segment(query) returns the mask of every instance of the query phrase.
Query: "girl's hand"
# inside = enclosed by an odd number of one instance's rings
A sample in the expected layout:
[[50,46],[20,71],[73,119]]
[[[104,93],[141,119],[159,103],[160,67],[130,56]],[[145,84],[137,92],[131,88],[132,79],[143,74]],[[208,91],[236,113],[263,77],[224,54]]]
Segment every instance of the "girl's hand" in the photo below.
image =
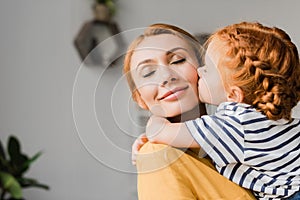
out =
[[143,145],[148,142],[148,141],[147,137],[145,133],[144,133],[140,135],[134,142],[132,146],[132,164],[135,165],[136,165],[136,159],[138,152]]
[[162,117],[156,116],[151,116],[147,124],[146,129],[146,135],[149,141],[153,143],[164,144],[169,145],[174,147],[185,148],[198,148],[200,147],[198,143],[197,143],[186,126],[185,123],[172,123],[170,122],[166,119]]
[[158,140],[162,137],[165,137],[162,135],[166,132],[162,131],[164,132],[160,132],[165,128],[166,124],[170,124],[170,122],[165,118],[158,116],[152,115],[149,119],[146,126],[146,135],[150,142],[157,143],[162,143]]

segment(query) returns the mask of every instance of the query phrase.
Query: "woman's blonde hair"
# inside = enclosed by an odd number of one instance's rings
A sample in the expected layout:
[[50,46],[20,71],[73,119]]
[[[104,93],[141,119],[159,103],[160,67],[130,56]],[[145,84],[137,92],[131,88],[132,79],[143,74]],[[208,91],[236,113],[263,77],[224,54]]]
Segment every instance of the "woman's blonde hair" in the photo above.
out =
[[297,104],[300,99],[299,95],[300,83],[300,74],[299,55],[296,46],[292,43],[290,38],[287,33],[280,29],[275,27],[266,27],[259,23],[242,22],[242,23],[231,25],[221,29],[214,33],[208,40],[206,46],[215,39],[217,45],[225,45],[225,55],[220,61],[218,65],[220,71],[228,77],[222,77],[228,85],[234,85],[240,87],[244,94],[244,102],[251,105],[259,111],[266,115],[269,119],[276,120],[284,118],[291,121],[291,110]]
[[160,23],[156,23],[158,24],[153,24],[146,28],[146,29],[143,34],[137,37],[129,46],[125,55],[124,62],[123,73],[126,75],[129,86],[132,93],[132,98],[137,102],[144,104],[144,106],[143,107],[147,109],[147,107],[141,97],[140,94],[137,89],[133,79],[130,71],[131,69],[131,58],[137,46],[147,37],[164,34],[169,34],[177,36],[181,38],[187,42],[192,48],[195,53],[196,58],[198,59],[198,62],[200,65],[202,56],[201,55],[203,52],[201,46],[196,38],[189,33],[182,29],[173,25]]

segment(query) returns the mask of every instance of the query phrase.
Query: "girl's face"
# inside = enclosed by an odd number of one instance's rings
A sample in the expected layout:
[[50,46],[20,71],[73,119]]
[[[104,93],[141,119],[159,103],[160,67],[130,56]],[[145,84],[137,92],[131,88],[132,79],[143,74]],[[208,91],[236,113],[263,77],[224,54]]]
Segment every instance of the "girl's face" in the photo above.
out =
[[219,69],[218,66],[220,59],[223,55],[225,46],[220,46],[216,45],[218,41],[211,41],[209,45],[205,54],[205,65],[201,67],[198,69],[199,79],[198,85],[199,89],[199,97],[200,101],[206,103],[215,105],[219,105],[222,101],[223,102],[227,101],[227,94],[225,90],[224,83]]
[[197,84],[198,80],[197,69],[197,61],[194,53],[192,49],[184,40],[177,36],[168,34],[155,35],[157,36],[146,37],[137,47],[131,58],[131,71],[132,77],[140,94],[142,99],[151,112],[155,115],[165,117],[173,117],[191,110],[199,104],[198,95],[198,89]]

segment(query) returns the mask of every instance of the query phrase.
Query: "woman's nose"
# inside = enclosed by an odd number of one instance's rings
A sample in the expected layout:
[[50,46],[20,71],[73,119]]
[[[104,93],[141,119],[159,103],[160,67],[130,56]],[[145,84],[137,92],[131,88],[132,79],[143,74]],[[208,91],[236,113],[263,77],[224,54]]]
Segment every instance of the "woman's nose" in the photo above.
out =
[[161,86],[164,86],[168,84],[176,82],[179,78],[178,77],[177,72],[173,71],[175,70],[170,69],[170,67],[163,67],[162,72],[161,70],[162,77],[161,82]]
[[168,80],[163,81],[162,86],[164,86],[168,84],[169,82],[173,82],[177,80],[177,78],[173,77]]

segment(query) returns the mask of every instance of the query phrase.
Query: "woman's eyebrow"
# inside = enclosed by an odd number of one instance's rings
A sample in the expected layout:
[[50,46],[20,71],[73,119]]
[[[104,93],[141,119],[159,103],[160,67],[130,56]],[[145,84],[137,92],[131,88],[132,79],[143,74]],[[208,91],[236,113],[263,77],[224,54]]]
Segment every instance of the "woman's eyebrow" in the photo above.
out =
[[147,59],[145,60],[144,60],[137,64],[136,71],[138,70],[139,66],[141,66],[141,65],[153,62],[153,60],[151,59]]
[[178,50],[183,50],[187,52],[189,51],[185,48],[181,47],[176,47],[166,52],[166,55],[168,55],[177,51]]
[[[181,47],[176,47],[172,49],[171,49],[166,52],[166,56],[167,55],[171,54],[179,50],[182,50],[187,52],[189,51],[185,48]],[[138,69],[141,65],[150,63],[154,62],[153,59],[148,59],[144,60],[137,64],[136,71],[138,70]]]

